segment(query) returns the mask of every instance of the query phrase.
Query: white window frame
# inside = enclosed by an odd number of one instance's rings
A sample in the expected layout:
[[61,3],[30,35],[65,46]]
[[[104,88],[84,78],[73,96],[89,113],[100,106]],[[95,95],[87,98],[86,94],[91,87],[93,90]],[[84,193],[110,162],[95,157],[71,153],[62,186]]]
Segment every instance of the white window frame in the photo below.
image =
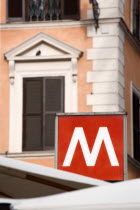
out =
[[[77,112],[78,107],[77,106],[77,80],[76,80],[78,69],[77,63],[77,59],[82,55],[82,52],[46,34],[41,33],[24,42],[6,53],[5,56],[9,62],[10,78],[10,119],[9,142],[9,148],[8,153],[22,153],[22,131],[23,127],[22,123],[23,119],[23,79],[26,78],[32,77],[64,76],[65,80],[65,112]],[[63,55],[45,56],[25,56],[21,54],[29,49],[29,50],[35,45],[42,41],[47,43],[56,49],[67,52]],[[71,67],[61,70],[57,67],[53,70],[49,70],[47,67],[50,60],[54,63],[56,59],[61,62],[68,61]],[[39,70],[36,66],[36,62],[43,62],[43,66],[46,65],[46,68],[42,69],[41,64]],[[34,66],[34,71],[31,67],[27,67],[30,62],[32,62]],[[26,69],[25,65],[26,63]],[[20,62],[20,67],[19,65]]]

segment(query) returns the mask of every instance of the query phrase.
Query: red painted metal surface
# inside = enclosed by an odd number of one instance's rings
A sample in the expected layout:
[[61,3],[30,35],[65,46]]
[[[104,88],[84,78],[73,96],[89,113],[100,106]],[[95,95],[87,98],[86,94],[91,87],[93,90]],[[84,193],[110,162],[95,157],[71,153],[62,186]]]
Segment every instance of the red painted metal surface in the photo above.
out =
[[[57,153],[57,168],[62,170],[71,172],[103,180],[115,180],[115,181],[124,179],[124,121],[124,115],[81,115],[63,116],[59,115],[58,118],[58,133],[57,146],[58,144]],[[71,141],[74,130],[79,127],[83,128],[90,154],[94,146],[95,140],[100,128],[107,128],[118,163],[118,166],[112,166],[107,149],[107,148],[103,139],[97,158],[96,162],[94,166],[87,166],[84,154],[81,147],[80,140],[76,145],[76,149],[74,149],[74,153],[71,161],[70,166],[64,166],[64,160],[66,159],[66,155]]]

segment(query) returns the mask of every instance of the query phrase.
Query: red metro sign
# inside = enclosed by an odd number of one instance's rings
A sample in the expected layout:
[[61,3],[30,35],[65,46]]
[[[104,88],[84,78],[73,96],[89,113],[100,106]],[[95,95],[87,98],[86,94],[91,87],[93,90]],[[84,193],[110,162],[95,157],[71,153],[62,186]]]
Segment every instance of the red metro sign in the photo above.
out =
[[125,126],[126,116],[118,113],[119,114],[110,114],[90,115],[86,114],[82,115],[67,115],[58,115],[57,118],[57,154],[57,168],[63,170],[95,178],[103,180],[117,181],[118,180],[124,180],[125,172],[125,155],[126,155],[124,143],[126,130],[125,131]]

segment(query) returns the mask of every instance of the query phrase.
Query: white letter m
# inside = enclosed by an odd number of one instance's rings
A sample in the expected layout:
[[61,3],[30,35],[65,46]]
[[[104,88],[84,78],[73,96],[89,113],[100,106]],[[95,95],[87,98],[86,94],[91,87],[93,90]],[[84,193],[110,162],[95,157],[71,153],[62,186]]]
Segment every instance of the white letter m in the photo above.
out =
[[70,166],[71,164],[72,159],[75,152],[76,147],[79,140],[84,157],[85,161],[87,166],[95,166],[96,162],[101,146],[102,142],[104,141],[105,146],[109,157],[110,162],[112,166],[119,166],[119,165],[114,149],[110,136],[109,132],[107,127],[100,127],[96,137],[94,145],[92,149],[91,154],[90,152],[85,135],[84,131],[82,127],[76,127],[74,130],[70,143],[68,149],[65,159],[63,163],[63,166]]

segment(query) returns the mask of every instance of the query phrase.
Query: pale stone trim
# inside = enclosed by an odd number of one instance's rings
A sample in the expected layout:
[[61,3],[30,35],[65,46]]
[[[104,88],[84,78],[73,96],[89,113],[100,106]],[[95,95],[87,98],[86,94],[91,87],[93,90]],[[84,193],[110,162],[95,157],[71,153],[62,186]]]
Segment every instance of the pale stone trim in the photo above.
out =
[[6,157],[18,159],[20,158],[23,159],[53,159],[54,157],[54,151],[50,150],[52,151],[46,151],[48,152],[44,151],[30,152],[14,153],[12,153],[4,155]]
[[[115,18],[120,17],[124,18],[124,1],[120,0],[98,0],[100,11],[100,16],[101,20],[103,18]],[[87,18],[93,18],[93,12],[90,8],[90,10],[87,10]]]
[[[93,25],[94,23],[93,17],[92,19],[82,19],[78,21],[71,21],[67,20],[63,21],[64,20],[58,21],[47,21],[43,22],[33,23],[27,22],[29,23],[24,22],[16,23],[11,23],[1,24],[0,27],[1,30],[16,30],[21,29],[19,30],[30,29],[34,29],[38,28],[38,29],[55,28],[59,28],[80,27],[84,27],[88,25]],[[100,19],[100,22],[103,23],[112,23],[114,22],[114,18],[108,18],[106,19]],[[118,17],[118,21],[119,23],[119,19]],[[116,20],[115,21],[116,23]]]
[[[76,58],[74,57],[78,58],[77,57],[76,55],[72,55],[68,54],[69,55],[58,55],[44,56],[38,57],[38,60],[52,60],[61,59],[65,59]],[[9,61],[25,61],[26,59],[26,61],[30,60],[31,61],[32,60],[36,60],[36,56],[31,56],[33,57],[29,56],[18,56],[16,57],[11,57],[10,56]]]
[[25,52],[28,48],[29,49],[34,46],[44,41],[45,43],[50,45],[63,51],[67,54],[70,54],[75,57],[79,58],[82,54],[83,53],[79,50],[59,40],[45,33],[42,33],[42,32],[29,39],[20,44],[11,50],[5,53],[5,56],[9,61],[10,57],[13,61],[13,57],[20,55],[20,54]]
[[[23,97],[23,79],[27,77],[36,77],[59,76],[65,76],[65,112],[77,112],[77,69],[78,71],[77,63],[77,59],[82,55],[81,51],[58,40],[44,33],[41,33],[22,43],[13,49],[7,52],[5,56],[9,62],[10,76],[10,81],[12,78],[12,82],[10,82],[10,115],[9,148],[8,153],[22,153],[22,127]],[[44,56],[32,56],[32,53],[30,53],[30,49],[32,49],[38,44],[44,41],[46,45],[49,44],[52,48],[57,49],[63,53],[60,55]],[[28,56],[24,56],[24,52],[28,52]],[[56,50],[52,50],[53,53],[56,53]],[[58,65],[53,65],[55,61]],[[37,61],[40,61],[38,66]]]
[[87,82],[92,84],[92,94],[87,95],[87,105],[91,105],[94,112],[99,112],[104,111],[108,112],[113,111],[124,111],[125,106],[124,101],[124,85],[125,87],[124,78],[124,56],[123,52],[124,40],[124,33],[117,21],[113,23],[107,23],[101,24],[100,22],[100,27],[96,33],[94,26],[87,26],[87,36],[93,38],[93,44],[91,49],[87,49],[87,59],[92,61],[93,65],[92,66],[92,72],[87,72]]

